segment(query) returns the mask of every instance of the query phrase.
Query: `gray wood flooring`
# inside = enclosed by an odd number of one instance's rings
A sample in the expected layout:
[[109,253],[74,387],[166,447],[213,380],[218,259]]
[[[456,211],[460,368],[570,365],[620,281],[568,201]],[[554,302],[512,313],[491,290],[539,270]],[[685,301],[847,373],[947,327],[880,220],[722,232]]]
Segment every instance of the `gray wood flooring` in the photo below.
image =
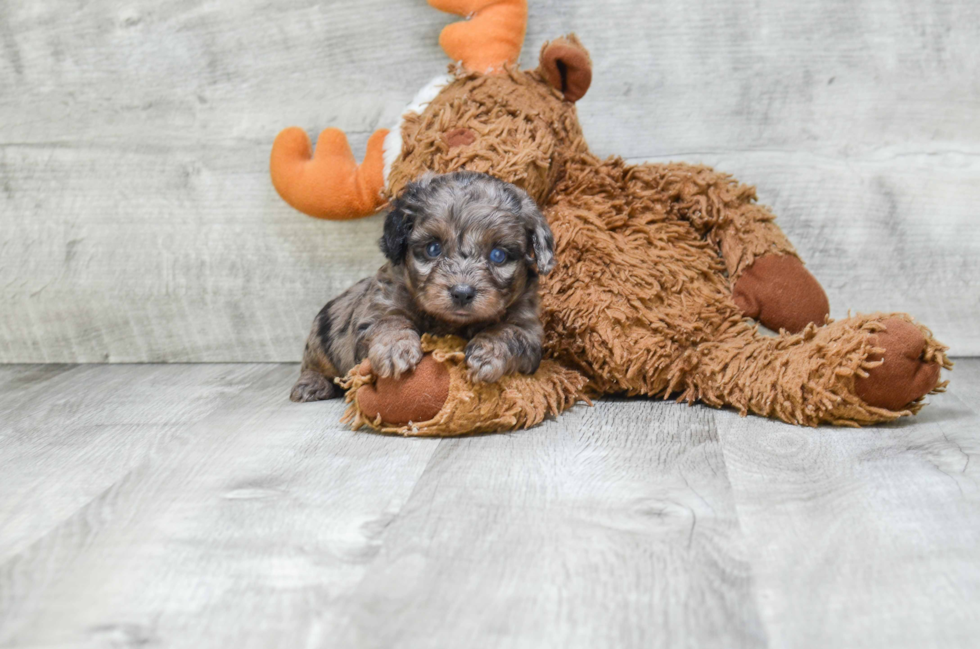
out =
[[[299,361],[312,318],[327,300],[379,267],[380,218],[329,224],[304,217],[280,201],[267,177],[270,146],[278,130],[295,124],[315,135],[329,125],[345,130],[358,157],[371,131],[390,127],[418,90],[446,68],[448,60],[437,44],[440,28],[456,19],[415,0],[1,0],[0,22],[0,362],[134,362]],[[980,282],[980,82],[980,2],[970,0],[532,0],[522,66],[535,68],[541,44],[567,32],[578,32],[595,62],[592,88],[577,106],[586,136],[597,153],[643,160],[705,162],[758,186],[759,192],[828,292],[835,318],[852,311],[909,311],[961,356],[980,355]]]
[[447,440],[404,439],[348,431],[338,424],[341,403],[293,404],[285,399],[296,365],[190,365],[0,366],[0,647],[506,647],[888,647],[976,647],[980,630],[980,360],[960,360],[950,388],[914,419],[868,430],[802,429],[723,411],[645,400],[602,401],[525,432]]

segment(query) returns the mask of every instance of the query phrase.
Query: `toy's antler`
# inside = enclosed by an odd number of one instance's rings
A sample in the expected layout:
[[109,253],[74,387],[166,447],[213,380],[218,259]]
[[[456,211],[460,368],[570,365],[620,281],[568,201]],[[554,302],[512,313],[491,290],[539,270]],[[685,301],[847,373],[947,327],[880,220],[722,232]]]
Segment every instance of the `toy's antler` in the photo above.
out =
[[447,26],[442,30],[439,41],[445,52],[455,61],[460,61],[467,70],[484,73],[501,70],[505,64],[517,64],[525,34],[527,21],[527,0],[427,0],[431,6],[445,12],[468,17],[469,21],[459,22]]
[[383,142],[388,130],[378,130],[369,138],[364,162],[358,166],[344,132],[335,128],[324,129],[320,134],[315,152],[305,131],[297,127],[291,127],[282,131],[275,140],[270,158],[270,170],[273,184],[282,198],[295,209],[314,217],[335,220],[345,220],[363,217],[374,213],[385,201],[381,193],[384,187],[383,170]]

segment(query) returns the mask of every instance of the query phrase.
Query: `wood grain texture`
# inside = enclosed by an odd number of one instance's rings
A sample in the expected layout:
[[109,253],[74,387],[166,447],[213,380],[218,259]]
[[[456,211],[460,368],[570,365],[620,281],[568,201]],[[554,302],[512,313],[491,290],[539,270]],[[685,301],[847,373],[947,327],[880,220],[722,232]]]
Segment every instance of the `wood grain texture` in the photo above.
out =
[[803,429],[708,408],[642,400],[602,401],[525,432],[450,440],[406,439],[347,431],[337,423],[342,403],[291,404],[286,397],[296,365],[0,366],[0,647],[101,646],[228,647],[643,647],[973,647],[979,630],[975,613],[980,602],[980,360],[959,360],[960,380],[914,419],[868,430]]
[[980,361],[973,359],[959,359],[954,365],[955,381],[951,381],[948,390],[958,397],[961,402],[972,409],[980,416],[980,378]]
[[372,647],[758,647],[766,644],[752,595],[754,591],[711,411],[649,401],[605,401],[592,408],[577,407],[557,420],[525,433],[446,441],[440,446],[397,520],[388,528],[381,552],[346,605],[349,624],[338,637],[341,646]]
[[742,419],[731,413],[719,413],[718,429],[746,543],[753,551],[751,560],[761,615],[774,647],[973,647],[980,632],[980,619],[976,614],[980,601],[980,424],[975,405],[980,397],[980,384],[974,380],[968,392],[972,408],[954,394],[939,395],[916,419],[870,429],[799,429],[754,418]]
[[0,417],[5,421],[0,438],[4,497],[0,507],[0,563],[25,549],[154,454],[179,441],[186,428],[254,382],[256,374],[265,371],[261,366],[217,365],[200,366],[191,371],[181,366],[81,366],[65,372],[19,376],[20,387],[4,386],[0,394]]
[[[20,409],[5,415],[0,457],[3,554],[0,558],[0,646],[130,646],[161,643],[165,646],[302,646],[357,583],[378,549],[382,531],[407,498],[437,444],[353,433],[336,423],[343,408],[339,401],[301,406],[288,402],[288,388],[298,369],[294,365],[190,366],[120,370],[95,365],[65,377],[59,391],[32,395]],[[93,397],[93,390],[114,387],[118,391],[102,406]],[[44,391],[55,379],[41,380],[36,391]]]
[[[266,177],[269,148],[277,130],[295,123],[314,135],[328,125],[345,129],[358,155],[374,128],[388,127],[419,87],[446,67],[436,37],[450,19],[417,0],[316,1],[198,0],[128,3],[94,0],[72,11],[54,0],[0,5],[0,301],[0,362],[298,360],[311,318],[327,299],[377,267],[378,217],[347,224],[317,222],[292,211],[279,200]],[[980,306],[980,226],[975,207],[980,197],[980,86],[973,65],[980,57],[980,5],[970,0],[818,0],[811,3],[612,0],[599,10],[586,0],[533,0],[523,65],[534,66],[543,41],[574,30],[591,50],[595,66],[593,87],[578,106],[586,134],[596,151],[637,160],[680,160],[709,163],[759,187],[761,201],[771,205],[811,268],[827,287],[837,316],[852,310],[909,310],[961,355],[980,354],[980,331],[974,325]]]

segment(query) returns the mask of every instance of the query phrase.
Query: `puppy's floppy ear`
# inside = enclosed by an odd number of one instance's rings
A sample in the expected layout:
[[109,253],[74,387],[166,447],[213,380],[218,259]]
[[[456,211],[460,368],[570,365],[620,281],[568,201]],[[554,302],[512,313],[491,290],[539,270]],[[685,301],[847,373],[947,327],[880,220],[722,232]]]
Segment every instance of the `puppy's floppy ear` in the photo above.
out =
[[547,275],[554,266],[554,239],[549,226],[545,218],[531,198],[525,194],[521,201],[521,215],[528,233],[529,246],[534,252],[533,259],[528,254],[528,262],[535,264],[538,274]]
[[393,264],[398,265],[404,262],[408,251],[408,243],[418,215],[423,213],[428,194],[432,192],[441,177],[427,171],[416,180],[407,184],[391,204],[391,208],[386,217],[383,235],[379,243],[382,252]]
[[387,215],[385,220],[383,234],[379,242],[381,251],[392,264],[399,265],[403,263],[407,254],[409,238],[414,225],[414,216],[407,211],[401,201],[396,201]]
[[405,260],[408,250],[408,242],[416,221],[416,215],[421,213],[426,200],[425,196],[431,189],[438,177],[427,171],[416,180],[407,184],[391,204],[391,208],[385,219],[383,235],[379,243],[382,253],[395,265],[402,264]]

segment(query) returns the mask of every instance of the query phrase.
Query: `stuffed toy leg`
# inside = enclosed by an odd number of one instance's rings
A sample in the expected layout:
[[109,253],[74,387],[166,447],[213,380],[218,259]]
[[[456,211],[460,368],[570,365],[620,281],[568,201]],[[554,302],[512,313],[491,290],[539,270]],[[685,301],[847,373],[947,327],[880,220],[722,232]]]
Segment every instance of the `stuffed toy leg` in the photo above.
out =
[[585,391],[587,381],[582,374],[545,359],[534,375],[510,375],[493,384],[475,383],[468,378],[464,350],[466,341],[456,337],[435,338],[424,334],[422,344],[425,355],[419,366],[409,375],[398,380],[375,377],[368,360],[353,369],[342,382],[349,406],[343,420],[355,429],[365,425],[381,432],[411,436],[445,436],[495,432],[525,428],[538,424],[550,415],[557,415],[579,401],[588,401]]
[[[591,368],[588,374],[596,392],[656,396],[674,394],[685,400],[725,406],[802,425],[867,425],[918,412],[925,394],[941,390],[940,369],[952,367],[941,344],[906,314],[875,314],[830,323],[828,303],[821,286],[805,269],[768,210],[754,203],[754,190],[708,168],[679,164],[630,166],[615,158],[601,161],[586,153],[571,163],[545,212],[556,239],[556,266],[541,287],[547,355],[569,365]],[[745,317],[752,316],[781,333],[778,337],[763,336]]]

